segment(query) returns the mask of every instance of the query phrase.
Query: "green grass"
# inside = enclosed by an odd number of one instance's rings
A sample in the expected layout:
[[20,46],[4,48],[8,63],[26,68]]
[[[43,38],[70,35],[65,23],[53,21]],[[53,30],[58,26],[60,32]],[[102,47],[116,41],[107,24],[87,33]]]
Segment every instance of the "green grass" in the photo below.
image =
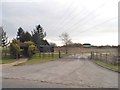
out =
[[[9,56],[11,55],[6,55],[8,56],[5,56],[1,58],[0,59],[0,64],[6,64],[11,63],[17,60],[18,59],[13,59]],[[0,50],[2,55],[2,52],[4,56],[6,54],[4,53],[9,53],[9,48],[2,48],[1,46]]]
[[9,48],[2,48],[0,49],[2,52],[2,53],[6,54],[4,53],[9,53],[10,52]]
[[17,61],[17,59],[13,59],[8,55],[4,57],[3,56],[1,61],[0,59],[0,64],[6,64],[11,63]]
[[0,64],[2,64],[2,60],[0,58]]
[[[30,59],[26,62],[19,65],[21,65],[34,64],[39,63],[43,63],[55,60],[59,59],[59,54],[55,53],[57,54],[53,54],[53,57],[52,54],[46,53],[44,54],[40,54],[42,55],[36,54]],[[67,56],[65,54],[61,54],[61,57]]]
[[113,64],[103,62],[99,60],[95,60],[95,63],[101,66],[109,69],[115,71],[120,72],[120,66],[116,65],[111,65]]

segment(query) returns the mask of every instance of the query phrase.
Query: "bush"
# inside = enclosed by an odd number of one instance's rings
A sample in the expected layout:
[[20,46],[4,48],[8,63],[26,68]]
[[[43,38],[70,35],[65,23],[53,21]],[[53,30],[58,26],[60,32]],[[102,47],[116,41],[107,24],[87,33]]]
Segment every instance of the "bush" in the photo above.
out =
[[35,53],[37,49],[37,48],[34,43],[35,42],[29,41],[24,43],[27,43],[28,47],[28,56],[31,57],[34,55],[32,54],[36,54]]
[[6,48],[2,48],[2,57],[3,57],[10,53],[9,48],[7,46]]
[[14,39],[10,45],[10,52],[11,56],[13,56],[15,58],[19,58],[20,56],[20,47],[17,41],[15,40]]

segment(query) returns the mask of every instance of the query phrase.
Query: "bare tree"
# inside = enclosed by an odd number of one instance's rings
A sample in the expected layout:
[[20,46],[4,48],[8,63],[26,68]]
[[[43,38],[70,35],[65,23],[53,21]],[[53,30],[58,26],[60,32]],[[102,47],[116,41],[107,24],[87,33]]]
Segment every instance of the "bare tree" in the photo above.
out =
[[72,42],[70,38],[68,33],[64,32],[66,33],[63,33],[59,36],[63,43],[66,48],[66,55],[68,52],[68,44],[71,44]]

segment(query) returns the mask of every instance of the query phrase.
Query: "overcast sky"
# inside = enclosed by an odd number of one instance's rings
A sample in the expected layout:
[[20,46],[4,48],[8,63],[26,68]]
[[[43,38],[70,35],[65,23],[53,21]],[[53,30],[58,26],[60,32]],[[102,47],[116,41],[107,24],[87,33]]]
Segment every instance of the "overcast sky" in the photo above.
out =
[[7,33],[8,37],[11,39],[16,37],[18,27],[22,27],[25,31],[27,31],[31,32],[36,25],[40,24],[47,33],[47,37],[46,38],[49,42],[53,42],[57,44],[58,45],[62,45],[60,38],[59,40],[59,35],[64,32],[67,32],[70,36],[73,42],[80,43],[90,43],[93,45],[118,45],[118,1],[120,0],[29,0],[29,3],[28,0],[2,0],[2,14],[0,14],[0,19],[2,19],[2,22],[0,22],[0,25],[2,25],[4,29]]

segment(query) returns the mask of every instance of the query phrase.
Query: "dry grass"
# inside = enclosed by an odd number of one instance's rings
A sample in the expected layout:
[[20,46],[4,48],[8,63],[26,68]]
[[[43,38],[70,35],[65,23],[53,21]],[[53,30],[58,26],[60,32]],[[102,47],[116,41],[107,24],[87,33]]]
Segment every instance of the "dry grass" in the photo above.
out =
[[[74,47],[72,48],[71,46],[69,49],[68,47],[68,52],[71,53],[89,53],[93,52],[104,53],[108,52],[114,55],[117,55],[118,53],[118,49],[116,48],[84,48]],[[61,48],[55,48],[55,52],[59,52],[59,49],[61,52],[65,52],[65,48],[63,47]]]
[[[91,52],[94,52],[95,56],[95,60],[96,59],[100,60],[101,58],[101,60],[109,62],[114,64],[116,61],[116,56],[118,56],[118,48],[91,48],[93,47],[89,48],[84,48],[80,47],[82,48],[78,47],[70,47],[72,48],[68,48],[68,53],[71,54],[79,54],[84,53],[82,54],[86,53],[90,53],[91,55]],[[61,52],[65,52],[65,48],[63,47],[61,48],[55,48],[55,52],[58,52],[60,49]],[[106,52],[107,54],[107,61],[106,58]],[[96,56],[96,52],[98,56],[97,58]],[[102,59],[100,55],[100,54],[102,54]]]

